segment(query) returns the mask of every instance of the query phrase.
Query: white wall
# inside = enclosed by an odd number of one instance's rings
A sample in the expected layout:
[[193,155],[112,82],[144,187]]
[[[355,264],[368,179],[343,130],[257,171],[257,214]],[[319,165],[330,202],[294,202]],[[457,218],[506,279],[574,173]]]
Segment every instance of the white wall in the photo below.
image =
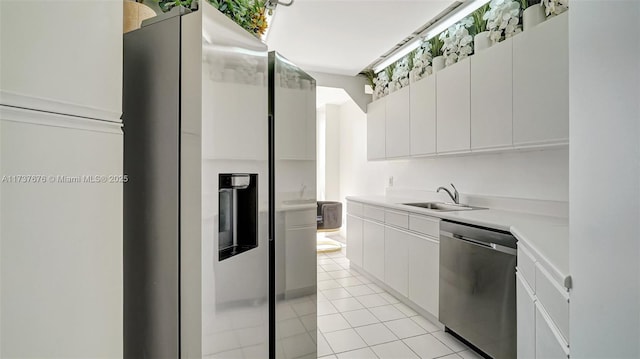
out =
[[570,237],[571,262],[570,271],[573,278],[570,313],[570,336],[571,356],[577,358],[640,358],[640,147],[640,34],[636,25],[640,22],[640,1],[572,1],[569,19],[570,96]]
[[326,121],[325,132],[325,199],[331,201],[340,200],[340,157],[341,153],[340,146],[340,106],[331,104],[325,106]]
[[317,121],[316,124],[316,160],[317,168],[316,172],[317,192],[317,200],[325,200],[325,155],[325,144],[326,122],[326,114],[325,107],[323,106],[317,109],[316,114]]
[[422,158],[406,160],[366,162],[366,115],[352,101],[340,106],[340,187],[341,197],[352,195],[384,194],[389,182],[389,177],[393,176],[394,188],[420,189],[435,191],[437,187],[453,182],[461,193],[492,196],[563,201],[568,201],[568,149],[564,149],[496,154],[487,154],[456,157]]

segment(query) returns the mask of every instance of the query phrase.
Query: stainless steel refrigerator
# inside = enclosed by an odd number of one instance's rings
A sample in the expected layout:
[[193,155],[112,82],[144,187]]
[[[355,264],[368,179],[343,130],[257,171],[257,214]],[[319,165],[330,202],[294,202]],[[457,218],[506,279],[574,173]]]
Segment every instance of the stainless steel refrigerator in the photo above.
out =
[[[315,218],[315,82],[291,65],[284,66],[275,54],[269,55],[266,46],[204,1],[197,12],[175,7],[171,12],[146,21],[142,28],[124,35],[124,74],[123,113],[125,152],[124,169],[130,178],[124,189],[124,358],[281,358],[316,357],[315,295]],[[302,113],[299,101],[303,97],[307,102]]]

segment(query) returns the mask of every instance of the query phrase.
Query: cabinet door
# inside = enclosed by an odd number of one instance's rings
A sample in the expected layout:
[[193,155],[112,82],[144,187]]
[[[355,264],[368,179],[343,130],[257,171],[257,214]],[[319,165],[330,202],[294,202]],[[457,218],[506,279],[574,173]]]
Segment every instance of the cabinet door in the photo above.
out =
[[467,58],[457,63],[437,72],[436,74],[437,104],[436,108],[437,118],[437,152],[460,152],[470,150],[470,59]]
[[309,263],[315,263],[317,254],[316,251],[316,226],[310,227],[295,228],[286,230],[285,263],[285,292],[315,289],[317,269],[312,264],[310,267]]
[[561,338],[559,333],[555,327],[551,324],[551,320],[538,301],[535,304],[535,350],[536,358],[545,359],[564,359],[568,358],[568,348]]
[[517,305],[517,358],[522,359],[535,359],[535,306],[533,293],[520,274],[521,273],[517,273],[516,287]]
[[364,220],[363,229],[363,265],[365,270],[380,280],[384,282],[384,253],[384,225],[372,221]]
[[413,235],[409,244],[409,284],[408,297],[415,303],[430,313],[437,318],[439,305],[439,242],[431,238]]
[[512,39],[508,39],[470,57],[471,72],[471,149],[507,147],[512,146],[512,100],[513,96],[512,73],[513,62],[512,53]]
[[386,111],[386,98],[382,98],[369,104],[367,111],[367,156],[368,160],[383,159],[385,158],[385,133]]
[[410,91],[409,87],[405,87],[387,96],[386,120],[385,125],[386,130],[385,137],[386,148],[385,149],[386,158],[401,157],[410,155]]
[[307,105],[306,106],[306,131],[305,133],[306,137],[305,142],[306,146],[305,157],[306,160],[316,160],[316,89],[314,85],[308,90],[303,90],[306,94]]
[[514,145],[522,145],[542,143],[564,142],[568,141],[569,131],[568,36],[568,14],[565,13],[549,19],[543,23],[513,38],[513,104],[514,108],[513,135]]
[[[275,108],[276,146],[276,159],[289,159],[294,160],[301,159],[305,159],[307,148],[306,142],[307,138],[306,134],[307,128],[307,91],[302,90],[276,87]],[[245,130],[243,133],[250,132]]]
[[354,264],[359,267],[363,267],[362,255],[363,257],[363,221],[362,219],[349,214],[347,214],[347,251],[346,255],[349,260]]
[[384,237],[385,243],[385,278],[384,282],[404,296],[408,296],[408,264],[409,244],[411,240],[411,236],[407,232],[398,230],[390,227],[385,227],[385,233]]
[[410,155],[426,155],[435,154],[436,150],[436,76],[432,75],[410,85]]

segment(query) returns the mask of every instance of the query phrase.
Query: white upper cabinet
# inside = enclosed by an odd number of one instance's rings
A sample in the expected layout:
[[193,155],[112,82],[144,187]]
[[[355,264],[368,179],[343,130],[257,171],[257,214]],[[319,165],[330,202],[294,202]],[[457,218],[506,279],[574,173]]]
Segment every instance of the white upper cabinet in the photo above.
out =
[[569,132],[568,43],[568,12],[554,17],[535,27],[524,32],[513,38],[513,104],[514,108],[513,129],[513,135],[514,145],[529,145],[568,142]]
[[568,13],[563,13],[511,38],[482,51],[370,104],[368,111],[368,160],[378,159],[465,153],[473,151],[500,151],[525,147],[547,147],[567,144],[569,140],[568,37]]
[[368,160],[385,159],[386,155],[385,147],[385,134],[386,108],[387,98],[385,97],[369,104],[367,111],[367,156]]
[[471,149],[488,149],[512,146],[513,140],[512,136],[513,88],[513,46],[512,39],[508,39],[470,57],[471,72]]
[[410,87],[405,87],[392,93],[387,96],[386,121],[385,127],[386,129],[386,136],[385,140],[386,146],[385,152],[386,158],[403,157],[410,155]]
[[[314,138],[313,143],[315,147],[315,121],[310,129],[311,124],[309,104],[310,90],[283,88],[276,87],[275,112],[275,119],[276,133],[281,137],[276,136],[276,158],[286,160],[303,160],[310,159],[310,148],[308,143],[312,133]],[[315,120],[315,105],[311,107],[314,109],[313,117]],[[315,160],[315,148],[313,154]]]
[[432,75],[410,85],[410,152],[411,156],[430,155],[436,153],[436,76]]
[[304,159],[309,160],[315,161],[316,159],[316,88],[317,87],[313,86],[308,90],[304,90],[306,97],[307,106],[306,107],[306,133],[305,131],[306,139],[305,138],[306,149]]
[[436,111],[437,115],[437,153],[450,152],[461,152],[470,150],[470,59],[467,58],[436,73],[437,101]]

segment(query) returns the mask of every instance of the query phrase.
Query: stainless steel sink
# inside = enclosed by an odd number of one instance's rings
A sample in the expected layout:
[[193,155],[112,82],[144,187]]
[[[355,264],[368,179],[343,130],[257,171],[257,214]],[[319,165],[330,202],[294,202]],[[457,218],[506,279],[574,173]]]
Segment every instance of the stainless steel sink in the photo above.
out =
[[403,203],[406,205],[423,208],[436,211],[460,211],[473,210],[486,209],[481,207],[477,207],[460,204],[449,203],[435,202],[424,202],[422,203]]

